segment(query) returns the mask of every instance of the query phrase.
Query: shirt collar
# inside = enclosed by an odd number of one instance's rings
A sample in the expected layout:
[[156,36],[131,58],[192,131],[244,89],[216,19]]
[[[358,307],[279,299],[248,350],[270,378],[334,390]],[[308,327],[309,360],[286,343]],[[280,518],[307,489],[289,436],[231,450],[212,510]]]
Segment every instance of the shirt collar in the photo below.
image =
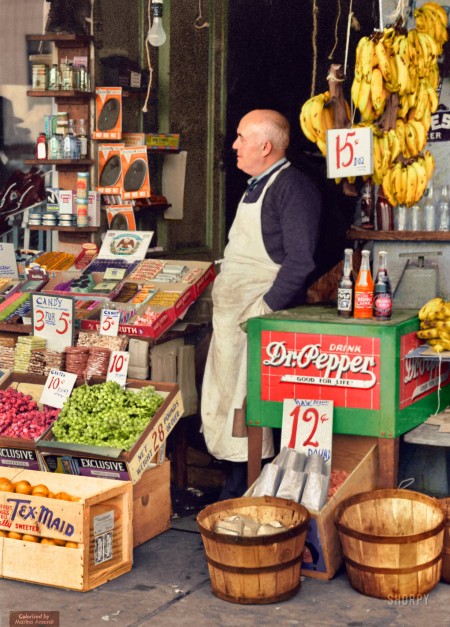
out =
[[257,176],[253,177],[252,177],[247,181],[248,185],[256,184],[261,179],[280,167],[284,164],[287,163],[287,158],[283,157],[283,158],[279,160],[271,166]]

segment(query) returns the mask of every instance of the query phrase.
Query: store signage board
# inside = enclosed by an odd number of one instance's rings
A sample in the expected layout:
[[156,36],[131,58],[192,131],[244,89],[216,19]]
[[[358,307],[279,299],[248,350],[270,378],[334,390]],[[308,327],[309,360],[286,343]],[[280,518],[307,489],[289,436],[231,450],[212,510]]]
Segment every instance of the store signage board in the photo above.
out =
[[293,449],[308,456],[315,454],[321,455],[326,463],[331,460],[332,442],[333,408],[333,401],[304,399],[285,399],[283,403],[283,417],[281,437],[281,449],[285,447]]
[[76,374],[66,372],[54,369],[51,369],[46,381],[39,401],[41,404],[56,408],[62,408],[66,400],[70,395],[76,382],[77,376]]
[[327,166],[327,178],[339,178],[353,176],[369,175],[373,173],[373,137],[372,130],[368,127],[361,128],[339,129],[332,129],[327,131],[327,154],[326,158]]
[[18,270],[15,252],[14,244],[10,243],[0,243],[0,278],[9,278],[18,279]]
[[100,317],[100,327],[99,331],[100,335],[110,336],[117,337],[119,329],[120,313],[118,310],[102,309]]
[[114,381],[118,383],[121,387],[125,387],[126,385],[129,361],[129,353],[126,351],[112,351],[108,367],[107,377],[107,381]]
[[126,259],[126,261],[131,263],[136,261],[140,261],[144,259],[148,249],[154,233],[153,231],[107,231],[104,238],[101,248],[99,252],[98,259],[110,260],[121,259]]
[[67,346],[73,346],[74,334],[74,299],[70,297],[55,296],[41,293],[31,294],[32,310],[32,325],[33,335],[47,339],[47,346],[52,350],[58,352],[63,352]]

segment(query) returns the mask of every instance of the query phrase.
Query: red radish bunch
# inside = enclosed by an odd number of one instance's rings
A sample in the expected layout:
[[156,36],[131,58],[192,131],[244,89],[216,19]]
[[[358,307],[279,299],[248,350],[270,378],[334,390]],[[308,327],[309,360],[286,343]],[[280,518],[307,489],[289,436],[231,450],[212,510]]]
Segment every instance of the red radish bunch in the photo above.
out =
[[58,415],[59,409],[45,407],[41,412],[36,403],[30,395],[26,395],[12,387],[10,387],[5,390],[0,390],[0,436],[6,437],[30,439],[36,439],[54,422]]

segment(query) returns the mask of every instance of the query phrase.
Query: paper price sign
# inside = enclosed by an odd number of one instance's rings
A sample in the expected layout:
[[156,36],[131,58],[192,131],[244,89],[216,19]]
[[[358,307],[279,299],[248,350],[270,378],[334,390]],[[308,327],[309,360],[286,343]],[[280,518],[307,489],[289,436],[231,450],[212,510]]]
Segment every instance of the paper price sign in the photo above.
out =
[[18,279],[18,269],[16,259],[15,251],[15,247],[13,243],[0,243],[0,278],[9,278]]
[[285,399],[283,405],[283,417],[281,439],[281,448],[285,447],[292,448],[307,455],[314,453],[320,454],[326,461],[331,458],[333,411],[333,402],[325,400]]
[[77,375],[72,373],[51,369],[48,376],[40,398],[40,403],[56,408],[62,408],[65,401],[70,395],[77,379]]
[[114,381],[125,388],[127,377],[129,358],[129,353],[126,351],[112,351],[108,367],[107,378],[108,381]]
[[100,326],[99,334],[107,336],[117,336],[119,330],[120,312],[117,310],[101,309]]
[[39,293],[31,295],[32,309],[32,321],[33,335],[47,339],[47,346],[57,352],[63,352],[67,346],[72,346],[74,337],[74,300],[69,297],[64,297],[45,295]]
[[361,128],[341,129],[332,129],[327,131],[327,178],[338,178],[352,176],[369,175],[373,173],[373,142],[372,129],[366,127]]

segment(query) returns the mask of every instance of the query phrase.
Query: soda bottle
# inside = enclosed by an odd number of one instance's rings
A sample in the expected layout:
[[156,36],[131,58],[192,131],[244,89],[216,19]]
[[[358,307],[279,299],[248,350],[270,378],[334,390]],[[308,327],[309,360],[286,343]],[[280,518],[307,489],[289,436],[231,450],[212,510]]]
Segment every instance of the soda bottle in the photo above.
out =
[[354,318],[363,319],[372,318],[373,312],[373,295],[374,285],[371,273],[369,259],[370,251],[366,250],[363,250],[361,264],[355,286],[354,313]]
[[387,268],[387,251],[379,251],[379,265],[374,286],[373,314],[375,319],[380,320],[387,320],[391,318],[392,312],[392,290]]
[[337,307],[338,315],[344,317],[351,317],[353,314],[353,299],[354,283],[352,263],[352,257],[353,253],[352,249],[344,249],[344,263],[343,274],[338,286],[337,299]]
[[370,178],[364,185],[362,190],[361,207],[361,227],[365,229],[374,229],[375,218],[374,203],[374,185]]

